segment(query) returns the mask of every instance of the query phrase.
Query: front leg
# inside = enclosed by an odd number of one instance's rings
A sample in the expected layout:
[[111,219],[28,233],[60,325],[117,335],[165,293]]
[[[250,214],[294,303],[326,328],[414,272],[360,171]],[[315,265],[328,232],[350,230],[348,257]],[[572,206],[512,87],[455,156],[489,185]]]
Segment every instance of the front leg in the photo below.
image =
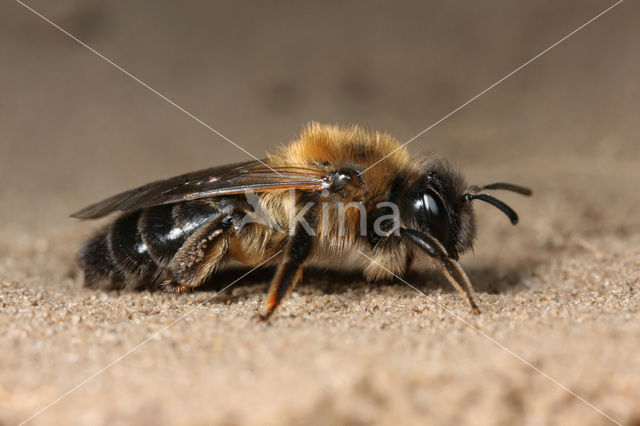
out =
[[439,241],[430,235],[421,232],[416,230],[401,228],[400,231],[402,236],[413,243],[438,262],[445,276],[448,280],[459,293],[466,296],[474,313],[479,313],[480,311],[475,302],[473,296],[473,287],[468,277],[457,260],[449,256],[446,250]]
[[279,267],[273,280],[267,297],[264,303],[260,318],[265,321],[270,317],[286,295],[300,280],[302,276],[303,264],[308,258],[312,250],[313,244],[313,236],[300,224],[298,224],[293,235],[290,238],[287,244],[284,261]]

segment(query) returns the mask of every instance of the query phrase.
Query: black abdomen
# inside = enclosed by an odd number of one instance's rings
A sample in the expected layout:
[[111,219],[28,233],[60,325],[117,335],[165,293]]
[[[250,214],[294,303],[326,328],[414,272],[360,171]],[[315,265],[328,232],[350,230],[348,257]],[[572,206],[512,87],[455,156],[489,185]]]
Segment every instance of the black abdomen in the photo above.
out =
[[172,279],[168,266],[175,255],[187,240],[189,236],[206,224],[219,218],[227,209],[224,202],[199,200],[179,204],[155,206],[121,215],[110,225],[87,241],[78,254],[80,266],[84,269],[85,285],[110,289],[128,288],[135,289],[158,286],[163,281]]

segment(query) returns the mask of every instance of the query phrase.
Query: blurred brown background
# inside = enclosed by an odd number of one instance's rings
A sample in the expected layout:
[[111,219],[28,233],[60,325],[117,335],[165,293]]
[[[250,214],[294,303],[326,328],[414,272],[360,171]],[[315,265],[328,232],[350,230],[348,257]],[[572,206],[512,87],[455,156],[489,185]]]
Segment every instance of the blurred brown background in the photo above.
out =
[[[97,224],[75,222],[67,214],[113,193],[156,179],[249,157],[13,0],[0,3],[0,310],[0,360],[0,424],[20,422],[181,315],[196,312],[37,418],[36,423],[117,424],[292,423],[515,424],[603,424],[609,420],[480,336],[426,298],[402,285],[369,285],[356,275],[308,274],[269,326],[251,321],[268,286],[269,273],[254,276],[203,306],[199,304],[214,294],[106,293],[84,289],[73,258],[78,244]],[[432,275],[416,275],[409,279],[441,303],[623,423],[638,422],[640,320],[639,119],[640,103],[640,4],[630,0],[623,3],[410,144],[410,152],[437,151],[462,169],[470,182],[512,181],[535,188],[533,199],[501,194],[522,216],[515,229],[493,208],[477,205],[480,231],[475,251],[462,260],[477,289],[483,316],[470,318],[465,302]],[[30,6],[258,157],[295,137],[301,125],[309,121],[359,125],[387,131],[402,141],[408,140],[614,3],[610,1],[301,2],[27,1]],[[237,276],[223,273],[220,284],[230,283]]]
[[[167,2],[31,1],[29,5],[258,157],[293,138],[302,124],[312,120],[328,123],[357,123],[370,128],[386,130],[404,142],[606,8],[612,1],[482,2],[254,2]],[[109,194],[155,179],[199,168],[247,159],[246,155],[57,30],[16,2],[6,1],[0,8],[2,70],[0,178],[4,182],[0,212],[6,224],[65,224],[67,213]],[[640,108],[637,3],[627,1],[409,145],[410,151],[435,150],[456,162],[473,182],[507,178],[535,186],[550,170],[577,173],[598,181],[604,162],[616,163],[617,179],[638,179],[638,174],[626,175],[637,159],[638,112]],[[534,163],[545,167],[541,177],[524,174],[522,168]]]

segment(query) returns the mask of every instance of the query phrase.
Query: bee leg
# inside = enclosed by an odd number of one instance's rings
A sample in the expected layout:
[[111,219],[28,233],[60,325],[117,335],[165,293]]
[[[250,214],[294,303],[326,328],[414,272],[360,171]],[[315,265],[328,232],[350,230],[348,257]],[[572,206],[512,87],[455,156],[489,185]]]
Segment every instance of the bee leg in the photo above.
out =
[[303,264],[310,255],[313,245],[313,238],[303,226],[298,226],[293,236],[289,239],[286,250],[285,259],[278,269],[271,284],[267,298],[264,302],[260,319],[266,320],[270,317],[286,295],[300,280],[302,276]]
[[405,262],[405,267],[404,271],[405,275],[409,275],[410,273],[410,271],[414,261],[414,256],[412,252],[409,252],[406,257]]
[[419,247],[426,253],[439,262],[445,276],[458,292],[467,297],[473,313],[479,313],[480,311],[473,298],[473,288],[468,277],[458,262],[450,257],[448,255],[445,248],[434,238],[421,232],[409,229],[401,228],[400,231],[403,236]]
[[215,219],[190,236],[173,258],[168,267],[171,278],[164,282],[163,286],[167,291],[184,292],[192,289],[198,286],[208,278],[218,265],[228,250],[230,234],[233,229],[234,220],[239,213],[232,213]]
[[188,292],[194,288],[185,285],[175,282],[174,279],[165,279],[160,285],[165,292],[172,293],[176,293],[176,294]]

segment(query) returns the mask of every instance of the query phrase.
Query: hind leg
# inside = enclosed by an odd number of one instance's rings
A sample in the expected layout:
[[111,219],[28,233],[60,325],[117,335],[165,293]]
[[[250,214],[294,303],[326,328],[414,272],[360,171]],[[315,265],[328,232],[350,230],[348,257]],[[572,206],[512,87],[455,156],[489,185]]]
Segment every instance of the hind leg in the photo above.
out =
[[233,224],[244,214],[234,212],[213,221],[202,228],[189,237],[175,255],[168,266],[168,277],[162,284],[163,290],[171,292],[183,292],[191,290],[202,284],[213,272],[227,253],[230,238],[234,232]]

